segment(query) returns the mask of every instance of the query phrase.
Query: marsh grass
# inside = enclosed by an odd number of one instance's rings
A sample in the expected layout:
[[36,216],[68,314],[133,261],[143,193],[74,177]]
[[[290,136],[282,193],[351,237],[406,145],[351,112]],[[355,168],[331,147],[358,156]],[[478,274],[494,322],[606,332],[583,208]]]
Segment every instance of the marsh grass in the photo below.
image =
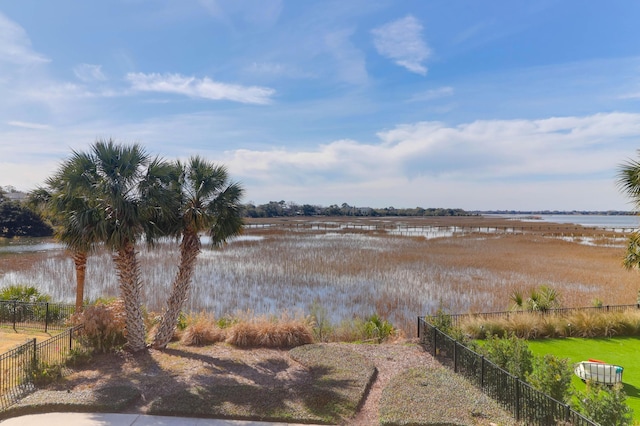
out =
[[523,312],[519,313],[515,312],[506,317],[485,320],[479,317],[462,317],[458,325],[464,335],[472,339],[482,339],[489,335],[494,335],[501,337],[512,335],[529,340],[541,338],[576,337],[586,338],[622,336],[640,336],[640,311],[632,310],[623,312],[581,311],[573,311],[567,314],[558,315]]
[[[283,227],[248,228],[242,238],[231,242],[221,249],[205,248],[199,257],[191,293],[184,310],[192,312],[209,311],[218,319],[239,311],[251,311],[258,315],[273,315],[284,311],[308,314],[316,303],[326,309],[326,319],[334,324],[376,314],[388,320],[409,336],[415,335],[416,316],[434,313],[440,306],[450,313],[501,311],[509,307],[508,294],[517,289],[527,293],[545,283],[562,294],[562,306],[584,306],[597,297],[607,305],[636,303],[638,276],[621,268],[621,258],[624,252],[624,236],[600,231],[576,230],[575,225],[523,224],[508,231],[506,226],[515,227],[514,222],[466,218],[399,219],[395,218],[363,219],[332,220],[314,225],[303,221]],[[63,250],[27,254],[29,261],[16,266],[0,259],[0,287],[11,284],[33,285],[56,301],[73,302],[75,292],[73,264]],[[146,305],[149,311],[161,312],[177,267],[177,243],[168,240],[152,250],[140,246]],[[100,251],[88,259],[86,299],[118,296],[117,282],[110,254]],[[429,236],[429,225],[467,230],[454,232],[449,236]]]

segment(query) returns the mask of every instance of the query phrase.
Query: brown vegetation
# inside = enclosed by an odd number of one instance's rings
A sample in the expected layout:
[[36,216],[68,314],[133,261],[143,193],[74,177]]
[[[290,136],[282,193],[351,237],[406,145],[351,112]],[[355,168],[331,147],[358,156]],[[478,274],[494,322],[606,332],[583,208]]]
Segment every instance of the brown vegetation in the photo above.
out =
[[557,315],[532,312],[516,312],[500,318],[485,319],[479,316],[461,317],[458,326],[463,334],[473,339],[481,339],[489,335],[507,336],[512,334],[518,337],[526,339],[568,337],[580,337],[584,338],[622,336],[640,336],[640,311],[632,310],[621,312],[610,312],[588,311],[580,310]]
[[[440,306],[450,313],[501,311],[510,308],[509,296],[515,289],[525,294],[542,285],[549,285],[560,293],[562,306],[589,306],[595,298],[607,305],[636,303],[638,274],[622,268],[626,239],[623,233],[542,222],[522,222],[480,217],[434,217],[426,218],[292,218],[263,219],[261,223],[279,225],[268,227],[252,227],[260,221],[250,220],[245,232],[245,239],[233,242],[220,251],[205,249],[200,256],[190,299],[185,307],[187,311],[211,311],[219,318],[250,310],[261,316],[286,311],[308,315],[315,304],[327,310],[326,319],[334,325],[357,316],[363,318],[375,313],[388,320],[410,337],[415,335],[415,319],[417,315],[433,314]],[[62,253],[24,254],[31,259],[17,270],[28,284],[51,286],[40,290],[58,300],[73,296],[71,262],[65,264]],[[149,310],[159,312],[176,267],[177,245],[162,244],[151,252],[142,247],[140,259],[147,284],[146,306]],[[89,295],[115,296],[118,292],[109,255],[98,253],[89,258]],[[1,271],[15,270],[12,266],[0,264]],[[452,235],[445,231],[456,226],[457,232]]]

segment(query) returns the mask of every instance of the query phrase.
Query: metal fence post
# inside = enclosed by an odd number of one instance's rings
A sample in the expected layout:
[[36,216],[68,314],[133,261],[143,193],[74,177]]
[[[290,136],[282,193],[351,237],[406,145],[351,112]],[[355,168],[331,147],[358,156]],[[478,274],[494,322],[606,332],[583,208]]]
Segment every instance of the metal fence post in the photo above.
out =
[[433,354],[431,354],[435,357],[437,354],[437,330],[434,326],[433,329]]
[[16,330],[16,321],[17,305],[17,301],[14,300],[13,305],[13,328],[15,332]]
[[458,371],[458,362],[457,351],[458,341],[456,340],[454,340],[453,354],[454,364],[454,372],[457,373]]
[[48,329],[49,313],[49,303],[47,302],[45,306],[45,331],[43,332],[47,333]]
[[520,408],[520,383],[521,383],[520,379],[516,378],[515,383],[516,381],[516,386],[515,399],[516,397],[515,406],[515,412],[516,410],[515,416],[517,421],[520,421],[521,417]]
[[33,340],[33,367],[35,368],[37,365],[37,342],[35,337]]
[[484,390],[484,384],[485,362],[485,358],[483,354],[481,357],[481,375],[480,379],[481,389]]

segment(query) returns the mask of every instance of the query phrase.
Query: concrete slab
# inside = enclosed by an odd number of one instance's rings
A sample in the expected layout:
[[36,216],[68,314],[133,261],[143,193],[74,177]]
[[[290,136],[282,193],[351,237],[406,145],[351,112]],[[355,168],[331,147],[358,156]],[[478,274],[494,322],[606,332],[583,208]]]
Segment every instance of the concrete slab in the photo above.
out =
[[89,413],[48,413],[22,416],[8,419],[0,422],[4,426],[129,426],[286,426],[304,426],[300,424],[261,422],[236,420],[208,419],[156,416],[133,414]]

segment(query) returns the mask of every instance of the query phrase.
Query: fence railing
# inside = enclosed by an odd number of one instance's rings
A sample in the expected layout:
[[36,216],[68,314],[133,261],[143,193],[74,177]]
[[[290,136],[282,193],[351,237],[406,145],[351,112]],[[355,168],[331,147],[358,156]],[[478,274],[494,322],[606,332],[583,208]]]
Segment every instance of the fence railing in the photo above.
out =
[[34,389],[33,378],[36,371],[44,366],[63,365],[69,358],[73,351],[81,347],[81,343],[78,338],[83,326],[78,325],[38,344],[34,338],[20,346],[0,355],[0,411],[4,410],[15,403]]
[[0,325],[9,325],[15,328],[25,328],[43,330],[47,333],[49,329],[55,329],[59,330],[67,327],[67,321],[75,312],[75,305],[41,302],[36,303],[4,300],[0,300]]
[[425,317],[418,317],[418,336],[422,344],[435,356],[445,357],[451,359],[454,371],[473,383],[486,394],[496,400],[518,420],[528,425],[543,426],[554,426],[561,422],[565,422],[575,426],[599,426],[579,413],[569,406],[537,390],[445,333],[428,322]]

